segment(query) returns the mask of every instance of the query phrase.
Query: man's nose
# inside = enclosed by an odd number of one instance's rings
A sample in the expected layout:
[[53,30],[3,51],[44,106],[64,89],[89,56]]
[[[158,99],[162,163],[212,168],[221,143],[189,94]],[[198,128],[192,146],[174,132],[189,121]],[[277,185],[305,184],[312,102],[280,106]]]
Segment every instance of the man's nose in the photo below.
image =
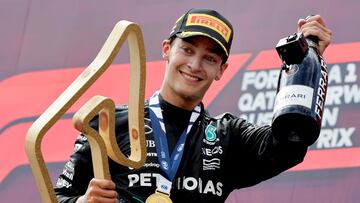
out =
[[200,57],[194,56],[195,57],[191,57],[188,63],[189,68],[190,67],[193,72],[200,71],[202,66],[201,62],[201,58]]

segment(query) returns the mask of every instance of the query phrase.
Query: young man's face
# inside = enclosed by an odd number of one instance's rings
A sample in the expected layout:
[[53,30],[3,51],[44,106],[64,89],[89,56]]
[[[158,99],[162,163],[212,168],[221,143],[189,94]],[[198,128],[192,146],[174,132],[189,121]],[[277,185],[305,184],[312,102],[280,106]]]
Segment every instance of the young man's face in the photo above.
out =
[[165,40],[163,43],[163,57],[167,63],[165,78],[161,89],[161,93],[164,98],[175,105],[179,102],[178,106],[182,107],[197,105],[201,100],[213,81],[214,80],[219,80],[221,77],[228,64],[222,64],[223,59],[219,51],[219,45],[208,37],[200,36],[196,36],[183,39],[177,38],[170,44],[169,40]]

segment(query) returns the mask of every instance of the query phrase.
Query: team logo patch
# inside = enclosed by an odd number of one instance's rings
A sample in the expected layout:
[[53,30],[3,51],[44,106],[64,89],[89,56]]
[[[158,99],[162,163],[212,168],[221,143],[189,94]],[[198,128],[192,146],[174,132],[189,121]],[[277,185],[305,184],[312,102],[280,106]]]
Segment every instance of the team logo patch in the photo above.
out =
[[216,127],[213,126],[209,124],[206,128],[205,130],[206,140],[210,142],[213,142],[216,138],[217,137],[216,132]]
[[220,34],[225,40],[227,42],[229,42],[229,39],[231,34],[231,30],[224,22],[219,19],[209,15],[205,14],[189,14],[186,24],[186,26],[201,26],[212,29],[213,30]]

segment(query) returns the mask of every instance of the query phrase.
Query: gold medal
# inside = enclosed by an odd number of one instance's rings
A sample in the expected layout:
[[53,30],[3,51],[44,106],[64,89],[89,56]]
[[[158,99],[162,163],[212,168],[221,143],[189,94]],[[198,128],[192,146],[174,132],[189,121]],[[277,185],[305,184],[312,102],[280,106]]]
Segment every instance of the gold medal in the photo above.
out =
[[151,195],[147,198],[145,203],[172,203],[172,201],[169,196],[170,195],[163,194],[165,193],[156,192],[155,193]]

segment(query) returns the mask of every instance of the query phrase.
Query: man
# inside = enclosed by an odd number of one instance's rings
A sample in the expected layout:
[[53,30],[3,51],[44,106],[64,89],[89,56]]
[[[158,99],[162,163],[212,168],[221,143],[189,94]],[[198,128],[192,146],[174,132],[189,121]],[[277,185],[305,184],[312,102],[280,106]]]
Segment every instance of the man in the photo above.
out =
[[[59,179],[55,189],[59,202],[143,202],[147,199],[152,201],[160,195],[167,196],[174,202],[224,202],[231,191],[235,189],[251,186],[277,175],[302,161],[306,153],[308,145],[302,143],[282,142],[274,138],[270,126],[257,126],[228,113],[215,117],[210,117],[201,103],[203,97],[214,80],[219,80],[228,66],[226,62],[229,55],[233,34],[233,28],[229,21],[215,11],[204,9],[191,9],[177,20],[169,38],[162,43],[163,58],[166,62],[166,70],[164,79],[160,90],[153,95],[145,106],[145,120],[148,157],[144,166],[139,169],[132,169],[109,161],[112,180],[101,180],[93,178],[90,148],[86,139],[82,134],[75,142],[82,147],[74,152]],[[304,20],[300,19],[298,23],[299,30],[306,36],[312,35],[319,37],[319,50],[321,54],[331,41],[331,32],[325,25],[321,17],[317,15]],[[127,111],[126,106],[122,106],[117,109],[116,116],[116,134],[119,145],[123,152],[128,152],[130,147],[127,129]],[[96,119],[93,127],[97,129]]]

